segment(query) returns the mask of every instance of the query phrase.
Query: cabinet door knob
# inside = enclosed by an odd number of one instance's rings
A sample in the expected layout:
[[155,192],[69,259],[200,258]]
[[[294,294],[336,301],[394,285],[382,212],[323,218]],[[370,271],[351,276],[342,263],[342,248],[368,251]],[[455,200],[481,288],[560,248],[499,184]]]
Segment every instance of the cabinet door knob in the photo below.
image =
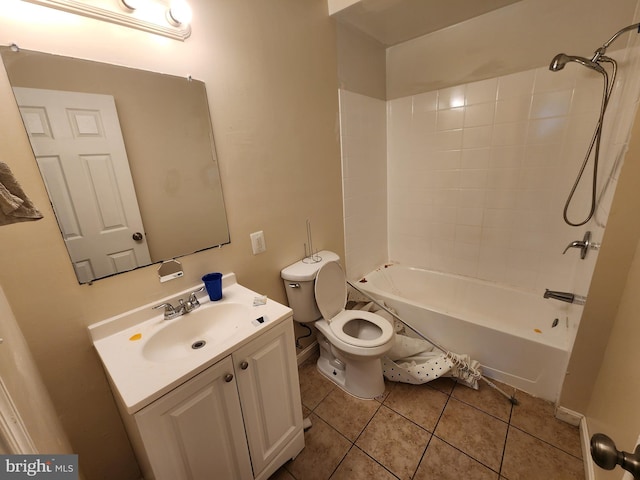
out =
[[224,376],[224,381],[227,382],[227,383],[232,381],[233,379],[233,374],[232,374],[229,373]]
[[245,370],[247,369],[249,365],[247,361],[242,361],[240,364],[240,368],[243,370]]

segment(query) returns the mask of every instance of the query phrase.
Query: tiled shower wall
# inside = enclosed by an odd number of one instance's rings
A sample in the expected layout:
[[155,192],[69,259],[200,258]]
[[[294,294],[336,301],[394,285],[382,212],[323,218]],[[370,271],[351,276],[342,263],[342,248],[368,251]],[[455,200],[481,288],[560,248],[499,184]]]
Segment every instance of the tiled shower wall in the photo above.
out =
[[[581,240],[586,229],[593,230],[594,240],[600,242],[619,169],[618,160],[626,149],[627,136],[637,107],[637,81],[617,85],[605,120],[604,139],[600,160],[600,188],[609,181],[595,221],[581,227],[568,227],[561,218],[564,204],[586,152],[598,115],[602,90],[602,76],[577,64],[570,64],[561,72],[551,72],[545,67],[386,102],[341,90],[341,125],[345,195],[347,273],[350,278],[358,278],[388,260],[431,269],[475,277],[537,291],[547,288],[586,294],[596,256],[595,252],[581,262],[577,248],[561,253],[573,240]],[[588,211],[591,160],[568,215],[572,221],[581,220]],[[619,65],[629,79],[636,63],[629,60]],[[386,155],[379,153],[385,144],[385,135],[380,131],[386,122]]]

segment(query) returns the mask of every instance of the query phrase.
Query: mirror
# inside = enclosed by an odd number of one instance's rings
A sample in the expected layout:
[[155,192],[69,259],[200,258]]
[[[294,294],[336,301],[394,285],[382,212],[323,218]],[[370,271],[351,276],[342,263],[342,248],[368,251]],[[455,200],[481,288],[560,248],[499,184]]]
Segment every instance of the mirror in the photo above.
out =
[[161,283],[177,278],[183,277],[183,272],[181,263],[173,259],[162,262],[160,266],[157,271],[159,279]]
[[64,240],[80,283],[90,283],[94,280],[225,244],[230,241],[205,87],[201,81],[90,61],[18,49],[14,47],[0,47],[1,55]]

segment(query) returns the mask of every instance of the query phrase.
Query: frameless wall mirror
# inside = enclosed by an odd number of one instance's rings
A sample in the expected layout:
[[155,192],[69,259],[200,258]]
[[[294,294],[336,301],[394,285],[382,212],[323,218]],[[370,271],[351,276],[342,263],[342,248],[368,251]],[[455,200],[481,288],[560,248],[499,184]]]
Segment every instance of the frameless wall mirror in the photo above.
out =
[[80,283],[89,283],[94,280],[225,244],[230,241],[204,82],[169,75],[8,47],[0,47],[0,52],[68,252]]

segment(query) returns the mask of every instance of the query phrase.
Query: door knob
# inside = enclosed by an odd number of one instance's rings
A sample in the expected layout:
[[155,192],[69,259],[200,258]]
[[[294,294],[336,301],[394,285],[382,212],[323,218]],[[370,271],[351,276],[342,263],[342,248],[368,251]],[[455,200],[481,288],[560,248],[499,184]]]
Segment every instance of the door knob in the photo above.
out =
[[247,369],[249,365],[247,361],[242,361],[240,364],[240,368],[243,370],[245,370]]
[[634,453],[630,453],[622,451],[618,451],[613,440],[606,435],[599,433],[595,433],[591,438],[590,445],[591,455],[595,463],[600,467],[606,470],[610,470],[614,469],[616,465],[619,465],[625,470],[631,473],[636,480],[640,480],[640,444],[636,447]]
[[232,374],[229,373],[224,376],[224,381],[228,383],[232,381],[233,379],[233,374]]
[[132,239],[135,241],[142,241],[143,237],[142,233],[138,232],[136,232],[132,235]]

